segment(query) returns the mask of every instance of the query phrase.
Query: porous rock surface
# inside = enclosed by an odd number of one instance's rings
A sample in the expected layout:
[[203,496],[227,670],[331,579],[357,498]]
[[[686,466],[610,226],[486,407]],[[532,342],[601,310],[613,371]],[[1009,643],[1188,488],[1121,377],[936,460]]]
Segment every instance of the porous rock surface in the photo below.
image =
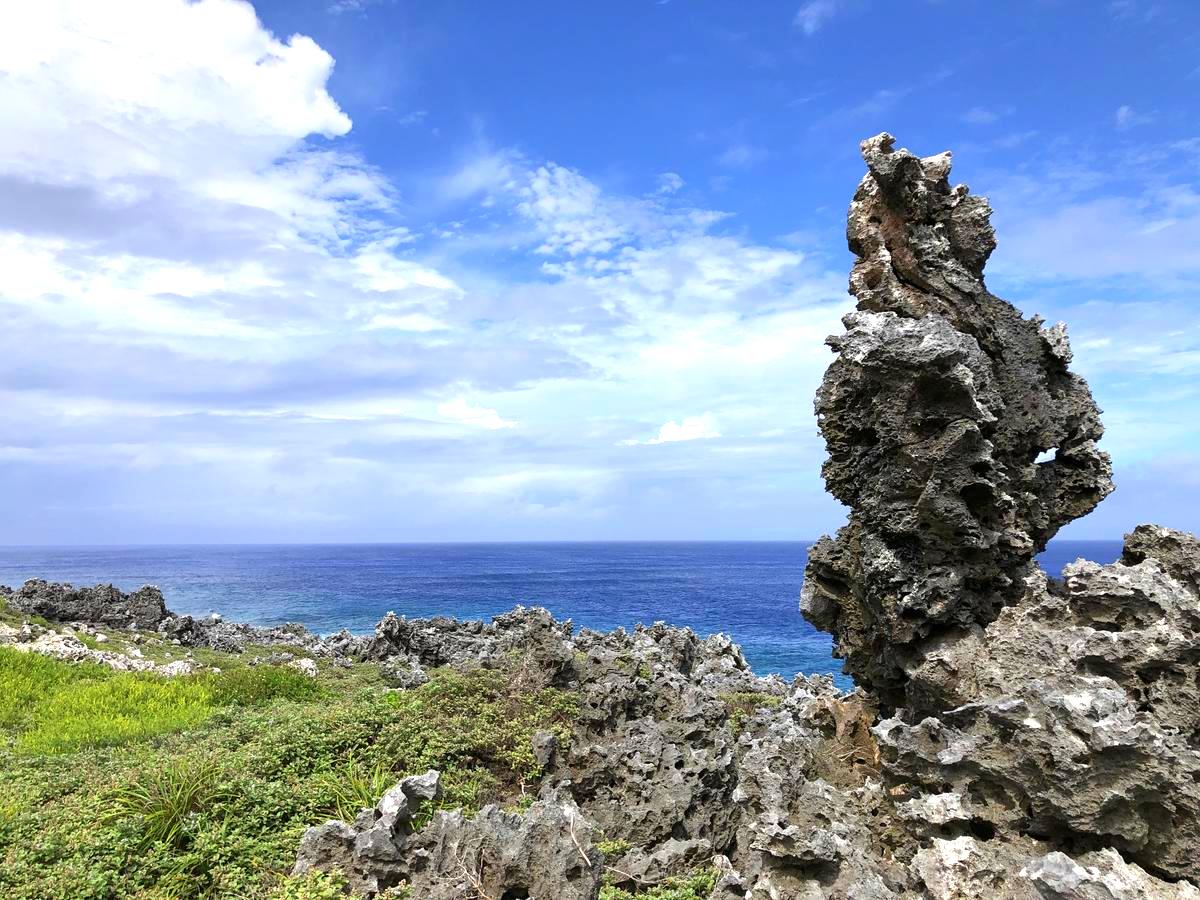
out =
[[[1035,556],[1062,525],[1090,511],[1112,489],[1109,457],[1095,447],[1103,428],[1085,381],[1067,369],[1071,357],[1064,326],[1045,327],[987,291],[981,273],[995,243],[987,200],[949,183],[950,153],[923,158],[893,147],[893,137],[883,134],[862,143],[868,170],[853,199],[846,233],[856,259],[849,282],[858,309],[844,318],[846,332],[828,340],[838,354],[817,393],[816,410],[829,455],[823,469],[828,490],[851,509],[848,525],[811,548],[802,603],[810,621],[833,635],[848,672],[890,704],[903,704],[904,668],[921,643],[950,629],[986,624],[1021,594]],[[1039,462],[1039,454],[1053,450],[1053,458]]]
[[571,802],[537,801],[521,816],[490,805],[468,820],[461,812],[436,812],[427,826],[415,831],[413,820],[425,805],[439,796],[439,774],[434,771],[404,779],[384,795],[375,808],[363,810],[353,824],[334,821],[309,829],[302,839],[294,874],[334,867],[346,875],[353,891],[370,896],[404,884],[409,896],[435,900],[455,900],[466,897],[553,897],[565,900],[590,900],[597,895],[601,873],[600,854],[593,846],[595,829]]
[[880,777],[919,848],[908,868],[932,896],[1192,897],[1200,872],[1200,548],[1196,537],[1156,526],[1140,526],[1127,536],[1123,557],[1111,566],[1077,561],[1055,582],[1039,569],[1033,557],[1062,525],[1086,513],[1112,489],[1108,459],[1094,444],[1101,434],[1098,412],[1083,381],[1072,373],[1065,327],[1028,320],[984,288],[981,269],[994,245],[987,202],[948,182],[949,154],[921,159],[895,147],[886,133],[862,144],[868,170],[851,206],[848,235],[857,259],[850,281],[859,309],[845,318],[846,334],[829,339],[836,353],[815,402],[830,456],[824,472],[830,491],[852,508],[846,527],[812,547],[801,605],[811,622],[831,632],[848,671],[878,700],[884,717],[873,730],[881,756]]
[[1,589],[8,604],[12,609],[54,621],[83,622],[121,628],[154,629],[169,615],[162,593],[157,587],[147,585],[132,593],[124,593],[111,584],[77,588],[69,584],[53,583],[38,579],[31,579],[15,590],[7,588]]

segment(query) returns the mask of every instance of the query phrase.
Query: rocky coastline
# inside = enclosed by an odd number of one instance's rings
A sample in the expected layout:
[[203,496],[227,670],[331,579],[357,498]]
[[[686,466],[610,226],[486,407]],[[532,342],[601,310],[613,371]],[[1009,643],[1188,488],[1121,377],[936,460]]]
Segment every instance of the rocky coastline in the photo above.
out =
[[[385,616],[370,635],[316,635],[297,625],[265,628],[172,614],[158,589],[75,588],[36,581],[0,593],[9,610],[44,621],[0,627],[0,645],[120,668],[140,636],[183,653],[186,667],[148,661],[158,675],[188,675],[214,664],[200,653],[261,654],[264,665],[307,661],[311,674],[343,666],[373,666],[391,693],[421,691],[440,670],[493,670],[515,685],[566,692],[575,702],[569,722],[529,738],[535,767],[513,795],[470,812],[443,808],[441,771],[409,771],[354,817],[313,823],[298,842],[292,878],[335,873],[343,890],[366,897],[580,900],[638,895],[726,900],[1037,898],[1200,898],[1200,539],[1168,528],[1140,524],[1126,536],[1123,558],[1108,566],[1079,560],[1058,581],[1040,570],[1034,557],[1062,526],[1092,510],[1113,488],[1099,412],[1083,379],[1073,373],[1066,327],[1026,318],[984,287],[983,268],[995,244],[987,200],[949,182],[950,154],[917,158],[884,134],[862,142],[867,171],[851,205],[848,228],[856,309],[829,343],[836,356],[817,395],[816,412],[830,455],[823,472],[830,492],[851,509],[847,525],[811,548],[801,603],[808,620],[831,634],[857,689],[841,693],[828,677],[758,677],[732,641],[662,624],[599,633],[557,621],[541,608],[518,608],[487,623]],[[124,652],[87,645],[96,628]],[[691,878],[689,893],[664,893]]]

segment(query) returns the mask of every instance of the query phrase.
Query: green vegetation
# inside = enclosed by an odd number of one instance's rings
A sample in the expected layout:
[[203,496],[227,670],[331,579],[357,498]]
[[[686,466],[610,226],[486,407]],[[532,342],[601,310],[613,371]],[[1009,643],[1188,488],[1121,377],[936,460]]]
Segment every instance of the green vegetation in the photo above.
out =
[[602,887],[599,900],[706,900],[715,886],[716,870],[706,869],[687,876],[671,878],[634,893],[609,885]]
[[303,829],[333,816],[349,818],[404,776],[436,768],[443,773],[444,806],[473,810],[486,802],[517,802],[541,775],[532,751],[533,733],[552,730],[565,743],[577,702],[575,695],[536,684],[525,665],[514,671],[434,671],[428,684],[410,692],[386,693],[374,666],[324,667],[315,681],[287,667],[245,666],[238,658],[212,656],[222,673],[169,679],[63,662],[0,648],[0,896],[14,900],[97,898],[271,897],[275,900],[319,900],[340,896],[341,880],[326,875],[287,878]]
[[722,694],[720,698],[725,704],[729,714],[729,725],[735,736],[740,735],[748,719],[761,708],[776,707],[782,702],[782,698],[774,695],[757,692],[733,692]]
[[20,728],[28,721],[32,709],[40,700],[57,694],[70,685],[107,678],[112,673],[108,668],[88,663],[73,665],[36,654],[19,652],[13,649],[0,647],[0,729],[9,730]]
[[596,845],[602,854],[603,853],[606,859],[613,860],[622,856],[630,850],[632,846],[630,842],[626,840],[606,840],[599,840]]

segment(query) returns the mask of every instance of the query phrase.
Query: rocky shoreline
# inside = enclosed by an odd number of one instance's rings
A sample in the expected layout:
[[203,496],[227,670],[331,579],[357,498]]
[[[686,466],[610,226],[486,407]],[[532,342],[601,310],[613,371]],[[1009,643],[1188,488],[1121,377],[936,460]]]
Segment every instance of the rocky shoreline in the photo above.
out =
[[[846,527],[812,547],[802,598],[804,615],[831,634],[859,688],[841,693],[828,677],[757,677],[731,640],[659,624],[603,634],[556,621],[545,610],[518,608],[487,623],[385,616],[370,636],[317,636],[298,625],[267,629],[171,614],[158,590],[78,589],[36,581],[2,593],[8,608],[49,620],[151,635],[183,651],[249,652],[246,647],[299,648],[318,666],[374,665],[392,692],[419,691],[438,670],[496,670],[513,684],[569,692],[578,702],[564,731],[533,734],[534,767],[513,804],[488,804],[473,815],[439,808],[440,772],[411,772],[352,820],[313,825],[299,843],[294,873],[338,872],[351,892],[370,897],[584,900],[644,893],[701,871],[707,900],[1042,898],[1200,898],[1200,539],[1148,524],[1127,534],[1123,558],[1108,566],[1078,561],[1057,582],[1039,569],[1034,557],[1063,525],[1087,513],[1113,489],[1100,418],[1085,381],[1073,373],[1065,326],[1048,327],[987,292],[981,273],[995,243],[987,201],[949,183],[949,154],[918,159],[884,134],[862,143],[867,173],[851,205],[848,238],[857,258],[850,280],[859,308],[848,316],[815,406],[830,454],[824,472],[830,491],[852,509]],[[0,632],[0,641],[36,651],[51,625]]]

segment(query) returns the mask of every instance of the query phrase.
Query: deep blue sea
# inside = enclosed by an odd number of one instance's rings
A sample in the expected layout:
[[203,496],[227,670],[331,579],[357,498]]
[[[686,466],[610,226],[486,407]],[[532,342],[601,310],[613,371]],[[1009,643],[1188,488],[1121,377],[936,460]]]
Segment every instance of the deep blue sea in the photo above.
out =
[[[661,620],[691,627],[700,633],[727,632],[740,644],[757,673],[837,673],[841,664],[830,657],[830,639],[804,622],[797,608],[807,544],[799,542],[612,543],[77,547],[0,547],[0,583],[15,586],[34,576],[83,586],[108,581],[127,591],[148,583],[160,586],[172,611],[199,615],[219,610],[227,619],[265,625],[297,620],[320,634],[341,629],[367,633],[389,609],[412,618],[444,614],[461,618],[487,618],[519,604],[546,606],[556,617],[601,630]],[[1042,556],[1042,565],[1053,575],[1079,556],[1106,564],[1120,557],[1121,541],[1055,541]]]

